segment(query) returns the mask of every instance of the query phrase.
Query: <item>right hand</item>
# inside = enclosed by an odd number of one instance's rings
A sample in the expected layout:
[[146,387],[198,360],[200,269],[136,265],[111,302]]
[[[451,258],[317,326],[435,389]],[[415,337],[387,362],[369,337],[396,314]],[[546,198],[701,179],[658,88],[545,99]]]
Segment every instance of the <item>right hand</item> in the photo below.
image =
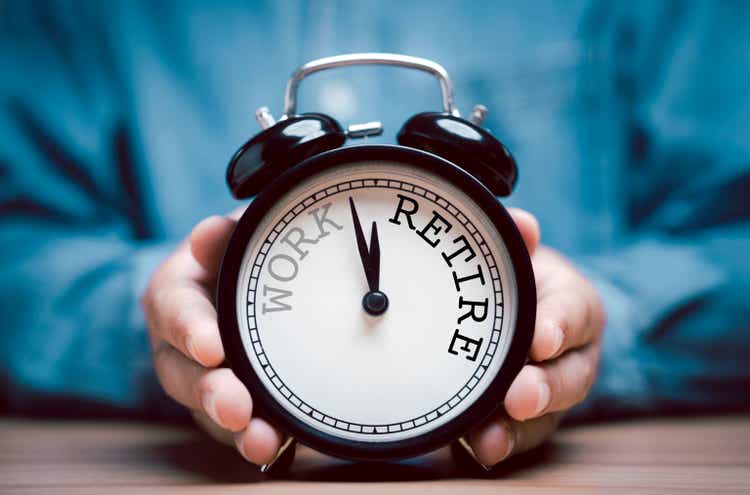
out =
[[185,241],[156,269],[142,298],[142,304],[147,319],[154,364],[159,381],[167,394],[191,411],[198,424],[217,440],[235,446],[245,459],[259,465],[271,462],[280,446],[284,436],[264,419],[252,416],[252,399],[247,389],[229,368],[221,367],[225,356],[219,332],[213,298],[220,262],[236,222],[237,213],[234,218],[214,216],[200,222]]

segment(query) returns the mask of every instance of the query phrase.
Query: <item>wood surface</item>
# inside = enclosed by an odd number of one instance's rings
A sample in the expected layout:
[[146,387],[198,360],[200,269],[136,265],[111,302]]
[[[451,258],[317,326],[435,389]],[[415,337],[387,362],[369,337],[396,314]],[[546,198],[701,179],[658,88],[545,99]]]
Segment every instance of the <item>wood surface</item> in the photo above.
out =
[[397,463],[377,464],[350,463],[326,457],[301,447],[291,470],[268,477],[240,458],[233,450],[217,444],[191,427],[137,422],[0,419],[0,494],[64,493],[113,495],[117,494],[310,493],[343,494],[425,493],[429,495],[452,493],[524,494],[657,493],[750,493],[750,416],[671,418],[590,425],[562,430],[544,447],[513,459],[486,474],[452,457],[448,448],[421,458]]

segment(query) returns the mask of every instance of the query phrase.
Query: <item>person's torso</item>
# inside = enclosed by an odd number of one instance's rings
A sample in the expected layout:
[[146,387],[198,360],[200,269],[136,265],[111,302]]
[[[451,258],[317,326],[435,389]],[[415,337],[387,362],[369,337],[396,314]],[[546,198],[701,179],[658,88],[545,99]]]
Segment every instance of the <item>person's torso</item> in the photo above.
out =
[[[128,129],[133,133],[141,169],[138,181],[147,192],[147,217],[155,236],[182,237],[202,216],[229,211],[239,205],[230,196],[224,180],[225,167],[233,151],[259,130],[252,116],[256,108],[265,104],[278,116],[281,112],[284,86],[291,70],[310,59],[347,52],[380,51],[403,53],[430,58],[445,66],[454,80],[458,105],[465,116],[477,102],[489,107],[486,126],[510,148],[519,163],[520,177],[516,191],[504,204],[526,208],[539,217],[545,242],[570,253],[598,249],[610,242],[618,228],[621,195],[617,191],[624,155],[624,113],[617,93],[612,13],[597,4],[551,0],[544,2],[497,2],[483,7],[460,2],[271,2],[254,5],[180,2],[156,10],[127,3],[111,16],[111,34],[123,42],[114,44],[129,101]],[[426,75],[390,68],[351,68],[316,75],[301,84],[299,111],[327,112],[345,124],[377,120],[384,122],[385,134],[374,142],[393,142],[402,123],[414,113],[442,108],[438,85]]]

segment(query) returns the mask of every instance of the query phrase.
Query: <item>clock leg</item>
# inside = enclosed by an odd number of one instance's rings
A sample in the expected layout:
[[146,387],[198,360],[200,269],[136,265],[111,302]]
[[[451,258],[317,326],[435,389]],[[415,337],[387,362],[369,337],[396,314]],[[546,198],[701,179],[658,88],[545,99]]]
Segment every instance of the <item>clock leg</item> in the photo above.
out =
[[272,475],[275,473],[284,471],[289,468],[295,456],[296,446],[296,439],[290,436],[286,440],[279,449],[275,457],[268,463],[260,466],[260,472]]
[[488,466],[480,462],[477,456],[464,437],[460,437],[453,445],[453,451],[457,454],[463,454],[464,459],[467,455],[473,461],[473,465],[481,467],[485,471],[490,471],[492,466]]

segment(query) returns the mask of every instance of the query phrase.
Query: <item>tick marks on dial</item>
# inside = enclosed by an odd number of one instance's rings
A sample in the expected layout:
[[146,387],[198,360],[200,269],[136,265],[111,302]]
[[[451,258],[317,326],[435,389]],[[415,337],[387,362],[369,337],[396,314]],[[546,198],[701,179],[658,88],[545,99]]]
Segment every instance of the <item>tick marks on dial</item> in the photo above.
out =
[[[500,347],[503,318],[503,289],[493,256],[482,236],[466,217],[452,204],[443,198],[416,185],[403,181],[376,179],[345,181],[317,192],[303,199],[290,209],[290,213],[277,223],[268,235],[256,256],[249,279],[247,321],[253,352],[269,382],[269,387],[278,391],[291,408],[327,427],[366,436],[377,436],[393,431],[405,431],[425,427],[462,403],[481,382]],[[367,188],[389,189],[406,198],[401,203],[394,198],[394,204],[400,203],[393,224],[403,224],[423,241],[440,252],[447,266],[461,273],[461,260],[470,261],[478,255],[485,261],[487,281],[494,289],[494,302],[486,307],[483,300],[458,299],[458,324],[448,345],[449,353],[475,363],[472,373],[455,393],[433,409],[391,424],[365,424],[349,421],[349,418],[335,418],[308,403],[286,384],[274,368],[273,359],[265,354],[262,332],[257,330],[256,313],[249,308],[256,307],[256,297],[267,297],[265,312],[285,312],[291,310],[293,291],[271,286],[273,281],[282,282],[268,273],[269,285],[259,284],[262,270],[266,270],[271,258],[268,253],[275,242],[286,247],[286,254],[292,259],[279,259],[274,262],[275,274],[288,278],[294,272],[292,261],[301,272],[305,265],[298,263],[304,257],[294,246],[313,255],[321,239],[344,228],[338,218],[329,216],[330,202],[308,212],[316,223],[304,227],[301,232],[280,236],[294,219],[310,207],[342,191]],[[415,214],[421,201],[451,213],[445,223],[433,214],[424,226]],[[461,329],[459,325],[486,319],[493,321],[489,339],[475,338],[467,333],[468,328]],[[471,235],[457,237],[450,242],[445,236],[449,229],[445,224],[458,221]],[[484,281],[484,272],[481,277],[475,274],[454,273],[454,279],[467,279],[459,284],[461,288]],[[476,239],[476,253],[469,243],[470,238]],[[418,201],[406,195],[419,196]]]

